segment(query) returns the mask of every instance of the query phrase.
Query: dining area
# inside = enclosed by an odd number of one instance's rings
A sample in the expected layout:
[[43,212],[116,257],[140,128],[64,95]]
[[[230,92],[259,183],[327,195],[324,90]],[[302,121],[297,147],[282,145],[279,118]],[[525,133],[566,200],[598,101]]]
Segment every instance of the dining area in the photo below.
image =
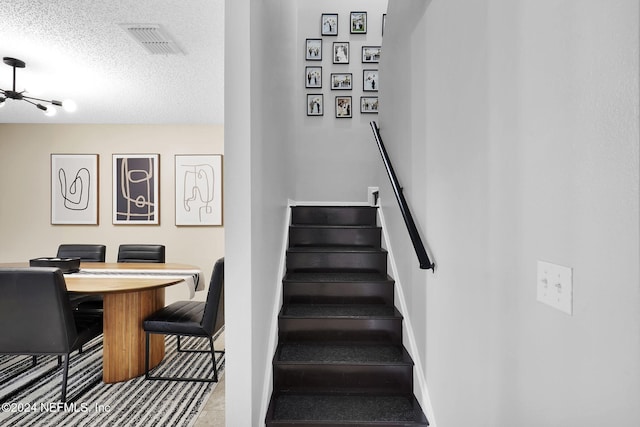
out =
[[[199,266],[183,263],[166,262],[165,245],[145,244],[119,244],[116,262],[106,262],[106,245],[60,244],[56,256],[35,258],[25,262],[0,262],[0,319],[6,332],[0,338],[0,401],[3,405],[2,419],[5,405],[16,405],[32,400],[28,393],[45,377],[57,378],[56,401],[64,405],[74,402],[82,402],[82,396],[97,386],[124,385],[135,381],[162,382],[216,383],[219,379],[219,370],[224,364],[224,347],[216,349],[214,342],[224,330],[224,258],[216,259],[208,284]],[[94,352],[95,365],[100,371],[86,380],[82,372],[74,372],[74,361]],[[175,286],[185,287],[190,298],[166,303],[165,289]],[[191,357],[200,357],[201,371],[194,375],[182,369],[194,363]],[[204,299],[193,297],[206,290]],[[73,389],[68,395],[67,388],[72,382]],[[199,356],[184,353],[206,353]],[[13,359],[21,359],[19,366]],[[41,365],[47,365],[48,369],[40,369]],[[171,366],[170,373],[164,365]]]

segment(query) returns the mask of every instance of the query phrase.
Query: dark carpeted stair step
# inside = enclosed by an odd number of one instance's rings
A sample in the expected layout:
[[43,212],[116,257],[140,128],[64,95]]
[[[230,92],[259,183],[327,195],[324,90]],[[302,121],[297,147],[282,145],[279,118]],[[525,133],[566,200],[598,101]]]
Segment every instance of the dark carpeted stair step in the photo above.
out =
[[393,344],[402,344],[402,316],[395,307],[377,304],[284,304],[279,315],[279,336],[280,342],[291,341],[315,341],[362,342]]
[[403,393],[410,394],[413,390],[413,361],[403,346],[379,344],[374,345],[326,343],[327,344],[298,342],[296,343],[283,343],[279,345],[273,361],[274,373],[274,390],[279,391],[333,392],[337,391],[355,393],[369,392],[378,393]]
[[387,251],[380,248],[373,248],[354,246],[303,246],[290,248],[287,251],[286,264],[288,272],[338,270],[366,272],[373,272],[386,273],[387,269]]
[[379,248],[381,245],[381,228],[374,226],[337,226],[333,225],[329,226],[311,225],[291,225],[289,229],[289,247],[314,245],[319,246],[360,246],[375,247]]
[[362,426],[391,427],[410,426],[428,426],[428,423],[415,397],[411,395],[397,395],[389,394],[383,395],[333,394],[311,394],[294,393],[290,394],[275,394],[272,398],[267,412],[266,421],[267,427],[293,426],[318,427],[341,426],[345,427]]
[[376,216],[377,208],[366,206],[297,206],[292,208],[292,213],[291,224],[298,224],[329,225],[368,225],[375,226],[377,222]]
[[341,304],[345,303],[358,304],[380,304],[393,305],[394,297],[394,281],[387,274],[362,272],[326,271],[324,272],[296,272],[288,273],[283,280],[283,300],[285,304],[305,303],[324,304]]

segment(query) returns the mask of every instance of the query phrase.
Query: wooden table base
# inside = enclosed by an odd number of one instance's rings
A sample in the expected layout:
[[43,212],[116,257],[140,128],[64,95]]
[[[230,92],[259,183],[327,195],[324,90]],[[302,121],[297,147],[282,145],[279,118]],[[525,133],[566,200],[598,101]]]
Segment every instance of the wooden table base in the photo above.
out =
[[[117,293],[105,293],[104,297],[103,382],[110,383],[125,381],[143,375],[145,370],[145,335],[142,325],[143,319],[164,306],[165,296],[164,288],[133,292]],[[150,338],[150,370],[162,361],[165,352],[164,335],[152,334]]]

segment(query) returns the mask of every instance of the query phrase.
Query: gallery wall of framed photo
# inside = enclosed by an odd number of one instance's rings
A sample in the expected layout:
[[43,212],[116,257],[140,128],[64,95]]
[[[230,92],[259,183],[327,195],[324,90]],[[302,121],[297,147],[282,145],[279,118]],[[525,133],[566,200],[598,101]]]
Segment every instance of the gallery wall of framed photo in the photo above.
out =
[[375,15],[365,10],[355,10],[348,12],[328,12],[319,14],[316,28],[310,28],[309,36],[304,40],[303,48],[305,97],[307,117],[331,115],[337,119],[348,119],[360,114],[377,114],[379,105],[378,97],[379,85],[378,65],[382,54],[382,39],[386,17],[384,13]]

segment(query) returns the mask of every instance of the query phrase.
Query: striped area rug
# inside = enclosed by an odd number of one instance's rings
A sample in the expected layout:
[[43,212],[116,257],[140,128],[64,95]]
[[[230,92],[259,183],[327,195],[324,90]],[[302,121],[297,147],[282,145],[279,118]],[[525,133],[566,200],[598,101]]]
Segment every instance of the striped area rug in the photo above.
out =
[[[63,370],[57,369],[4,403],[0,412],[0,425],[4,427],[76,426],[192,426],[217,383],[169,381],[147,381],[143,376],[125,382],[110,384],[100,382],[73,402],[65,405],[60,403],[60,393]],[[210,355],[205,353],[177,353],[176,348],[176,337],[166,337],[166,354],[161,366],[153,373],[159,375],[204,376],[214,377]],[[67,396],[71,398],[87,384],[102,377],[102,339],[99,337],[85,346],[86,350],[81,354],[73,353],[70,362]],[[0,399],[57,363],[57,357],[41,356],[38,360],[38,365],[0,387]],[[18,356],[0,356],[0,381],[30,365],[32,357]],[[208,348],[207,339],[184,338],[180,341],[182,348]],[[218,361],[219,375],[224,371],[224,356]],[[216,345],[216,350],[223,350],[222,346]]]

